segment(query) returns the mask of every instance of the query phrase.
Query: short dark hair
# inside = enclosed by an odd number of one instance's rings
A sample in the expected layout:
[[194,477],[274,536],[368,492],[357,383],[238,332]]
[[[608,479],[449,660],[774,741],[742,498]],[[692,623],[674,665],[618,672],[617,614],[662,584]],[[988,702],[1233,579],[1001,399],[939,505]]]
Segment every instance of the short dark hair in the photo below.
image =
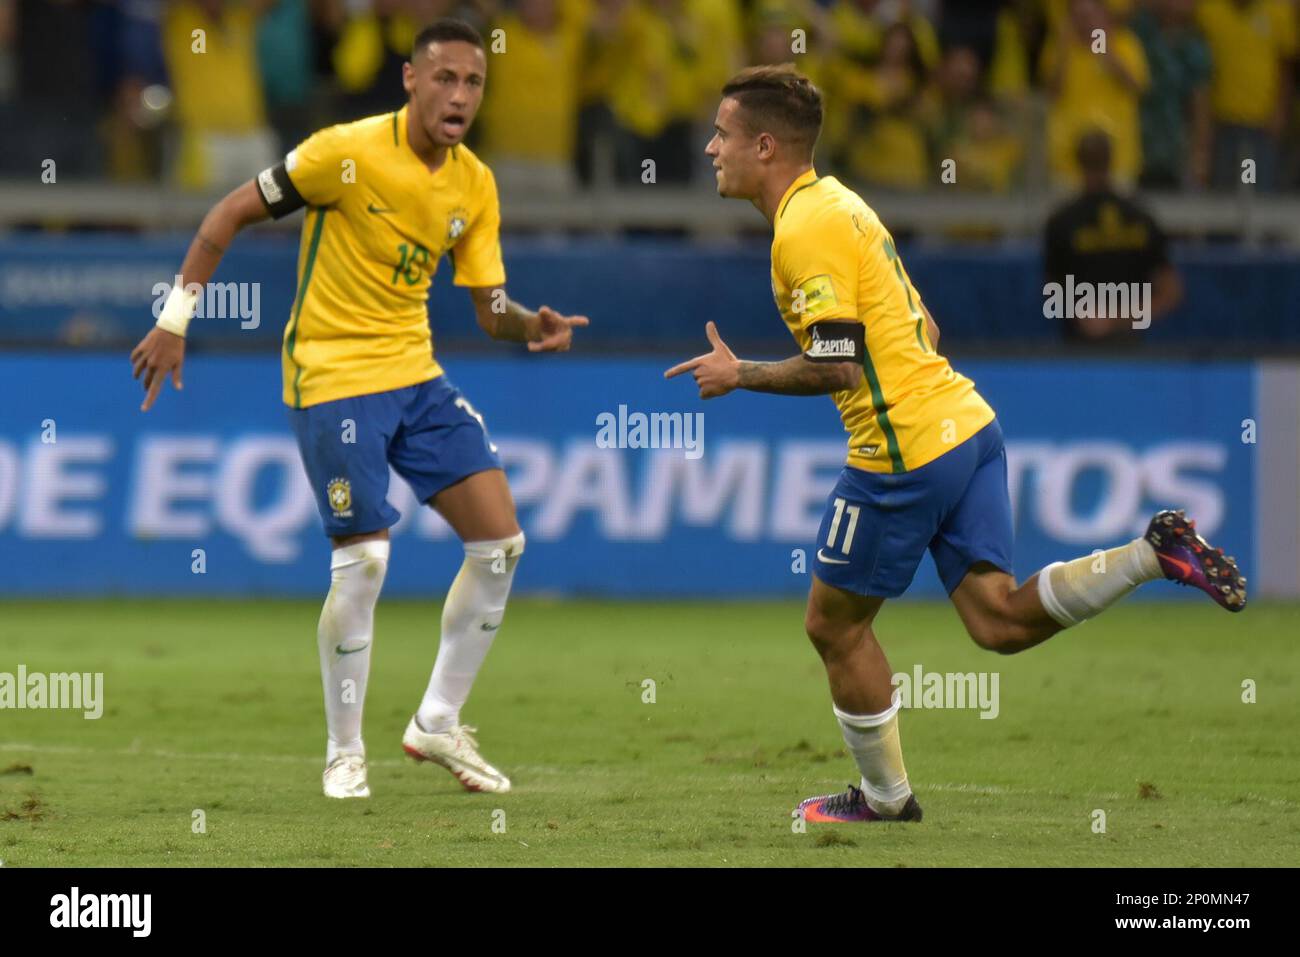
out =
[[743,123],[751,135],[767,132],[804,147],[810,156],[820,133],[823,117],[822,95],[816,86],[790,63],[749,67],[736,74],[722,87],[722,96],[736,99],[741,107]]
[[413,62],[425,47],[432,43],[457,41],[469,43],[482,49],[484,45],[482,37],[476,28],[467,22],[453,18],[442,18],[421,29],[414,40],[411,57]]

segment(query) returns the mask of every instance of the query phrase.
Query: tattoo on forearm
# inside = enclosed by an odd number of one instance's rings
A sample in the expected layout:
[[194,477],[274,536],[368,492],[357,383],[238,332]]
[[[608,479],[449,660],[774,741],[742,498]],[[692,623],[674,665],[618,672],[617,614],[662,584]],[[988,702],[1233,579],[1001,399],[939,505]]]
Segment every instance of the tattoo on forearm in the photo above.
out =
[[201,233],[197,237],[197,241],[201,249],[206,253],[213,255],[223,255],[226,249]]
[[[529,320],[534,315],[531,310],[508,298],[502,297],[501,300],[480,300],[492,314],[491,329],[490,335],[498,341],[529,342]],[[499,311],[501,307],[498,302],[504,306],[504,311]]]
[[801,355],[777,362],[740,361],[739,382],[740,387],[751,391],[790,395],[818,395],[832,393],[846,388],[845,376],[842,363],[812,363]]

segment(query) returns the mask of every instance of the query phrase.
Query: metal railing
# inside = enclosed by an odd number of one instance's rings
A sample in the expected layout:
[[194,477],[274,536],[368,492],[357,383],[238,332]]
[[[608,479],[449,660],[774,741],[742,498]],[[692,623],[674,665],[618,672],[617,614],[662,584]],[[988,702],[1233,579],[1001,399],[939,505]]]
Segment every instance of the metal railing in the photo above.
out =
[[[748,203],[722,201],[710,189],[650,185],[549,195],[518,188],[502,190],[503,225],[506,230],[548,233],[584,232],[610,235],[628,230],[679,230],[698,238],[723,240],[747,232],[761,232],[765,225]],[[150,231],[188,231],[196,227],[216,198],[156,186],[0,181],[0,230],[29,225],[53,229],[116,228]],[[1039,234],[1051,209],[1063,199],[1060,195],[1039,193],[1002,196],[940,191],[912,194],[880,192],[865,187],[861,192],[893,232],[964,240],[1032,237]],[[1246,191],[1231,195],[1143,193],[1142,200],[1170,234],[1183,238],[1229,237],[1252,246],[1269,242],[1300,249],[1300,197],[1293,195],[1262,195]],[[293,216],[268,228],[294,229],[301,221]]]

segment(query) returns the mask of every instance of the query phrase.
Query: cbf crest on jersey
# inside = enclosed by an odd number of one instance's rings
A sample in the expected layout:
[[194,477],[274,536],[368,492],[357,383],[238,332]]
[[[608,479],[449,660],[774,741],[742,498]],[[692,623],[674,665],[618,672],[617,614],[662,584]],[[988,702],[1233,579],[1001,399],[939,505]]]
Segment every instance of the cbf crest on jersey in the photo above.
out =
[[347,478],[335,477],[327,485],[327,498],[332,509],[335,517],[352,517],[351,507],[352,503],[350,482]]
[[447,238],[450,244],[458,241],[468,225],[468,211],[460,206],[451,211],[449,215]]

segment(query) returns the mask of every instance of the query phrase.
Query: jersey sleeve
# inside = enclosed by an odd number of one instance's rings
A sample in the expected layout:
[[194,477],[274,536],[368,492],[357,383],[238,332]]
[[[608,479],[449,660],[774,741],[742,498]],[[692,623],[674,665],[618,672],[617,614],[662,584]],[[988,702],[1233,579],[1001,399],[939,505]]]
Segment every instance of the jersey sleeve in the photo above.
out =
[[852,213],[842,209],[833,209],[781,234],[774,249],[774,267],[791,296],[791,311],[800,316],[800,326],[805,329],[817,322],[835,319],[860,322],[857,302],[860,252],[860,235]]
[[799,325],[807,334],[804,358],[813,362],[863,362],[865,354],[865,329],[858,312],[858,289],[861,225],[851,211],[833,208],[813,217],[783,234],[774,251],[774,266],[790,294],[789,310],[799,317]]
[[454,285],[472,287],[500,286],[506,281],[500,243],[500,218],[499,199],[494,177],[485,166],[479,211],[452,250],[451,256],[454,270]]
[[307,138],[285,157],[284,168],[294,188],[306,203],[313,206],[332,206],[340,200],[344,187],[345,161],[357,159],[348,155],[348,139],[345,126],[333,126],[318,131]]

